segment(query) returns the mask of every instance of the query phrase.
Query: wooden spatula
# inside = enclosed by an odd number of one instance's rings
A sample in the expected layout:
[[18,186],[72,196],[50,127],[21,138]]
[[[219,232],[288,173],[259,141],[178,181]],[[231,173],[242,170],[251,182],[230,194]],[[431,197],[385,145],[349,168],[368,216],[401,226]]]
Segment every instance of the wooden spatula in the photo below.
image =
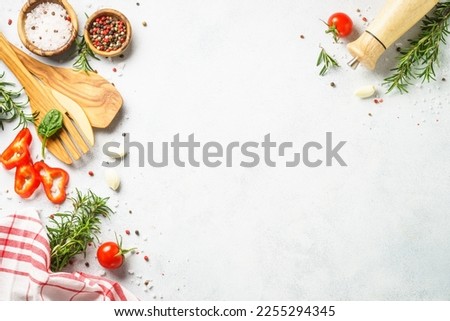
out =
[[348,49],[350,53],[354,58],[349,64],[354,67],[361,63],[371,70],[375,68],[377,62],[380,57],[385,51],[390,46],[410,29],[438,3],[438,0],[387,0],[385,4],[374,20],[363,34],[355,41],[348,44]]
[[89,144],[85,142],[83,135],[79,130],[79,126],[74,121],[70,114],[55,98],[48,87],[42,86],[25,67],[19,59],[2,33],[0,33],[0,58],[14,74],[24,88],[29,100],[30,106],[33,112],[39,112],[40,116],[37,125],[44,117],[46,113],[52,109],[58,109],[63,115],[63,127],[56,138],[50,138],[47,143],[47,149],[55,156],[63,162],[67,164],[71,164],[75,160],[79,159],[82,155],[88,152],[90,148]]
[[37,60],[26,54],[11,44],[16,54],[29,71],[47,85],[70,98],[81,106],[86,114],[92,126],[98,128],[104,128],[108,126],[122,107],[123,100],[118,90],[108,81],[97,73],[78,71],[68,68],[54,66],[48,65]]

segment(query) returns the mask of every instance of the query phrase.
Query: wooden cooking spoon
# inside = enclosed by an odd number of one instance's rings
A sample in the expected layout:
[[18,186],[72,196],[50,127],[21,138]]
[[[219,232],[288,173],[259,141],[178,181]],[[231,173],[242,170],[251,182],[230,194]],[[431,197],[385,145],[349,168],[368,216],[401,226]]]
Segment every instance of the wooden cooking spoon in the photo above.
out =
[[16,47],[11,45],[15,53],[30,72],[47,85],[70,98],[81,106],[86,114],[92,126],[98,128],[104,128],[108,126],[122,107],[123,100],[119,92],[111,83],[101,76],[94,72],[84,72],[62,67],[48,65],[37,60],[26,54]]
[[47,149],[60,160],[67,164],[71,164],[75,160],[79,159],[82,155],[88,152],[90,148],[90,143],[86,143],[82,130],[68,110],[63,107],[53,95],[50,88],[44,86],[36,79],[31,74],[21,62],[2,33],[0,33],[0,58],[6,64],[23,86],[28,97],[30,106],[32,111],[40,113],[38,124],[51,109],[58,109],[63,115],[63,127],[59,132],[58,137],[50,138],[47,142]]

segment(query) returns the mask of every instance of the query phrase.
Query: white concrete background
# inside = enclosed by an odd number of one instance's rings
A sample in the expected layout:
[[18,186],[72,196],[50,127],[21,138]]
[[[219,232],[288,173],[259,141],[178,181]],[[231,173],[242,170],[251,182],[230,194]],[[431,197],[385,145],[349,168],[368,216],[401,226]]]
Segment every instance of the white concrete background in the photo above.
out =
[[[114,231],[124,236],[124,246],[135,246],[150,257],[150,262],[144,262],[142,253],[128,257],[126,266],[105,276],[118,280],[144,300],[450,300],[450,228],[448,196],[450,192],[449,159],[450,117],[448,84],[440,80],[449,76],[448,50],[444,50],[437,82],[411,88],[410,95],[386,94],[380,85],[394,64],[395,49],[388,50],[374,73],[361,68],[354,72],[344,64],[350,59],[344,44],[333,44],[321,21],[337,10],[347,12],[355,22],[355,37],[364,30],[363,16],[372,20],[384,1],[255,1],[215,0],[169,1],[121,0],[101,1],[71,1],[84,26],[85,16],[100,7],[114,7],[130,17],[134,30],[133,46],[124,59],[93,61],[94,65],[102,75],[114,82],[124,97],[125,104],[115,123],[107,130],[96,130],[96,145],[91,155],[68,170],[71,176],[70,190],[90,188],[98,194],[109,197],[116,213],[104,226],[102,240],[114,240]],[[178,133],[185,138],[193,132],[200,142],[261,141],[268,132],[276,142],[293,141],[298,147],[312,139],[323,143],[327,131],[333,132],[335,139],[349,141],[341,153],[349,167],[293,168],[260,166],[254,169],[232,168],[178,168],[173,165],[163,169],[136,167],[136,154],[131,154],[132,168],[117,168],[123,180],[120,192],[112,192],[103,180],[102,145],[109,141],[122,141],[122,132],[129,132],[133,141],[162,143]],[[28,206],[41,210],[43,219],[57,209],[47,202],[41,191],[33,200],[23,201],[13,194],[13,173],[0,170],[1,216]],[[0,5],[0,29],[12,43],[21,45],[15,27],[18,10],[24,1],[3,1]],[[315,65],[320,44],[336,56],[343,67],[321,78]],[[354,89],[367,84],[377,85],[384,102],[378,106],[371,100],[362,101],[353,96]],[[81,259],[72,268],[95,274],[104,273],[94,259],[94,252]],[[11,124],[1,134],[0,149],[4,149],[14,136]],[[72,61],[43,61],[70,66]],[[61,164],[49,155],[48,162],[53,165]],[[40,146],[34,141],[34,153],[38,155]],[[152,288],[144,287],[144,280],[151,280]],[[6,69],[7,79],[15,79]],[[398,42],[406,44],[407,35]],[[60,210],[70,209],[67,202]]]

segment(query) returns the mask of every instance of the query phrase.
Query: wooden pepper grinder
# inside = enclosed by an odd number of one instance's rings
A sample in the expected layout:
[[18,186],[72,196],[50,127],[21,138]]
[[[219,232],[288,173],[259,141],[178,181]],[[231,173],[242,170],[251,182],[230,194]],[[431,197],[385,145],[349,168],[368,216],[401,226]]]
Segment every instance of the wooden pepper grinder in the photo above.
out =
[[387,0],[384,6],[374,20],[362,35],[356,40],[348,44],[347,48],[354,59],[348,63],[352,68],[356,68],[360,63],[372,70],[375,69],[376,64],[381,55],[398,39],[402,36],[430,11],[438,2],[438,0]]

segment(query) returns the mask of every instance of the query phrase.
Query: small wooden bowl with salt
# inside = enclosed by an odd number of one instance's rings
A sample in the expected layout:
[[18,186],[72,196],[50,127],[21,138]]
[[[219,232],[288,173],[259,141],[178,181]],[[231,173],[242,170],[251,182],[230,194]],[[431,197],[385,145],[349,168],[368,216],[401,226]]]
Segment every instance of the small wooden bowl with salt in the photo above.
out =
[[48,57],[62,54],[69,49],[75,40],[78,34],[78,24],[77,15],[69,3],[65,0],[28,0],[20,11],[18,19],[18,31],[20,39],[26,48],[32,52],[40,56]]

